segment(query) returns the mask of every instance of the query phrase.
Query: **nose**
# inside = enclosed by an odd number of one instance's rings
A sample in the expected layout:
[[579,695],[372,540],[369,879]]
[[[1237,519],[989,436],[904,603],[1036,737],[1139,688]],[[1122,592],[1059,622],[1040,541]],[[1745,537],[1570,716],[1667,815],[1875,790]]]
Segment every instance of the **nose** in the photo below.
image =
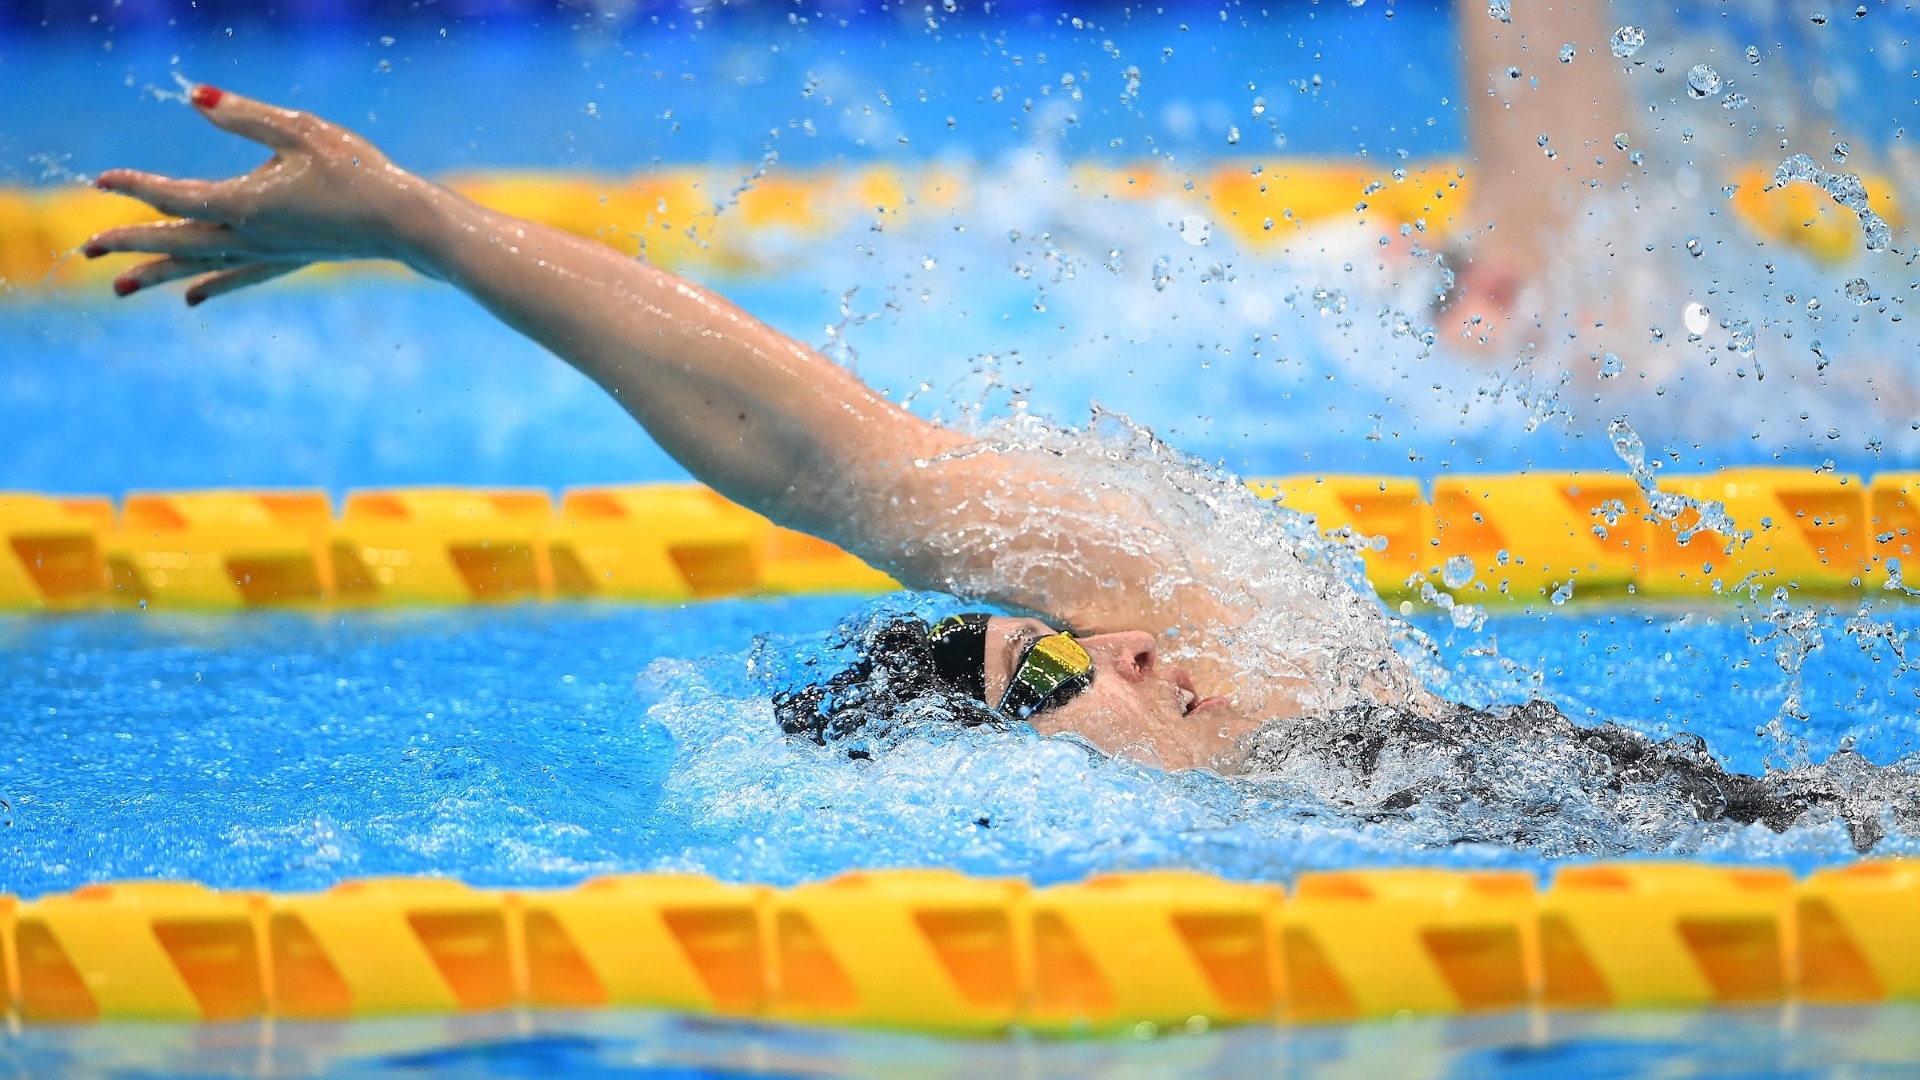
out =
[[1143,631],[1125,631],[1098,635],[1081,639],[1083,645],[1095,654],[1104,658],[1112,671],[1128,681],[1139,681],[1149,676],[1154,670],[1157,654],[1154,636]]

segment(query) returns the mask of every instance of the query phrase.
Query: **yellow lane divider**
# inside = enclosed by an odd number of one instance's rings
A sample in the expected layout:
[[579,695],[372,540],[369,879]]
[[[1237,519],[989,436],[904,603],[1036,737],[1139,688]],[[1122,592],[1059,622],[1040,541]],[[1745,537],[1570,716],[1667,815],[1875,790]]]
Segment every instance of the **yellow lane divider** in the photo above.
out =
[[[216,609],[285,605],[454,604],[592,597],[664,603],[733,595],[888,591],[893,579],[828,543],[783,529],[697,485],[652,484],[571,489],[556,507],[540,489],[409,488],[349,493],[337,519],[324,491],[219,491],[129,493],[117,509],[107,497],[0,493],[0,611],[134,605]],[[1530,605],[1553,599],[1699,598],[1781,587],[1814,595],[1855,593],[1896,584],[1893,567],[1911,561],[1920,529],[1920,473],[1883,473],[1871,478],[1771,466],[1662,478],[1665,490],[1725,505],[1731,533],[1701,528],[1698,510],[1686,509],[1675,522],[1650,521],[1642,491],[1623,474],[1571,472],[1439,477],[1428,493],[1413,479],[1359,474],[1307,475],[1249,481],[1257,491],[1307,515],[1330,534],[1353,536],[1375,587],[1388,598],[1416,596],[1423,585],[1447,589],[1462,603]]]
[[[1817,473],[1802,467],[1746,467],[1706,474],[1661,476],[1662,490],[1724,505],[1732,534],[1703,527],[1699,509],[1685,508],[1674,521],[1650,521],[1646,498],[1629,476],[1602,472],[1537,472],[1513,475],[1455,475],[1436,478],[1430,501],[1412,479],[1364,475],[1312,475],[1250,481],[1257,490],[1313,517],[1329,533],[1345,528],[1372,543],[1362,554],[1370,577],[1384,596],[1416,594],[1422,581],[1450,591],[1460,602],[1537,604],[1564,589],[1575,598],[1696,598],[1784,588],[1816,594],[1844,594],[1891,585],[1893,565],[1911,563],[1920,530],[1920,473],[1882,472],[1867,482],[1855,474]],[[1474,580],[1455,588],[1444,585],[1448,561],[1458,559],[1472,570]]]
[[0,609],[31,610],[107,606],[157,606],[219,610],[259,606],[488,603],[592,597],[656,603],[755,593],[885,592],[898,587],[890,578],[828,543],[781,528],[698,485],[657,484],[568,491],[556,512],[546,491],[535,489],[401,489],[350,493],[337,519],[326,493],[317,491],[212,491],[128,494],[118,514],[107,498],[0,493]]
[[[962,167],[778,169],[742,188],[740,170],[682,168],[634,175],[495,170],[447,177],[449,184],[487,206],[587,236],[669,268],[741,275],[778,270],[787,245],[830,236],[855,225],[899,221],[918,213],[963,211],[982,195],[980,174]],[[1322,160],[1283,160],[1259,166],[1221,164],[1188,180],[1147,162],[1132,168],[1082,164],[1069,170],[1069,182],[1087,199],[1171,198],[1207,215],[1255,249],[1282,245],[1298,228],[1326,224],[1394,229],[1410,223],[1442,238],[1458,232],[1453,220],[1465,205],[1470,175],[1458,164],[1436,161],[1412,166],[1397,176]],[[100,284],[132,262],[132,255],[87,261],[73,254],[86,238],[101,229],[155,219],[144,204],[77,184],[54,187],[0,186],[0,291]],[[1859,229],[1853,214],[1807,184],[1768,190],[1772,166],[1753,165],[1733,171],[1735,215],[1757,236],[1799,248],[1824,261],[1844,261],[1858,251]],[[1879,176],[1865,179],[1875,210],[1897,227],[1902,221],[1891,184]]]
[[1874,1003],[1920,997],[1920,861],[1878,861],[1822,870],[1799,882],[1784,870],[1673,863],[1615,863],[1562,868],[1543,891],[1524,873],[1413,869],[1302,874],[1292,890],[1177,871],[1123,873],[1047,888],[938,870],[864,871],[784,890],[687,876],[620,875],[561,890],[477,890],[443,878],[350,881],[318,895],[217,892],[177,881],[104,884],[24,902],[0,896],[0,941],[8,1009],[22,1021],[320,1019],[533,1008],[635,1007],[954,1033],[1194,1030],[1225,1023],[1309,1023],[1536,1008],[1567,1010]]

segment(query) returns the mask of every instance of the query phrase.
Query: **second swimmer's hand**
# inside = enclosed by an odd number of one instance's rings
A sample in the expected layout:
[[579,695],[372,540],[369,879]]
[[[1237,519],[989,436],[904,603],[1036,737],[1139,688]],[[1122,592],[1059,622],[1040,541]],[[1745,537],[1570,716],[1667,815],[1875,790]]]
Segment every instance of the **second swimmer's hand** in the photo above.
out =
[[124,272],[113,283],[119,296],[181,278],[195,278],[184,295],[189,305],[295,271],[311,262],[367,258],[412,261],[405,239],[409,217],[421,211],[431,185],[398,168],[361,136],[307,113],[278,108],[203,84],[192,91],[191,104],[215,126],[266,145],[274,156],[247,174],[218,181],[176,179],[130,170],[110,170],[97,177],[97,187],[138,199],[179,220],[109,229],[92,237],[82,249],[89,259],[113,252],[142,252],[161,256]]

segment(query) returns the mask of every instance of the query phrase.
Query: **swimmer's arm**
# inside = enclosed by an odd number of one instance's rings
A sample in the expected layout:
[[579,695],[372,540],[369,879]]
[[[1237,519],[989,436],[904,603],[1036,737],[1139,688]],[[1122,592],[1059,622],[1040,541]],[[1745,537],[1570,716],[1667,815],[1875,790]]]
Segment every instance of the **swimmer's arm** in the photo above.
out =
[[137,250],[163,256],[124,273],[115,285],[122,295],[169,280],[193,278],[185,297],[190,305],[327,259],[393,259],[461,288],[504,321],[598,382],[694,475],[729,497],[786,525],[828,538],[876,561],[898,564],[892,524],[878,522],[911,506],[912,462],[962,445],[964,438],[914,417],[811,349],[758,321],[718,295],[590,240],[490,210],[398,168],[363,138],[318,118],[200,86],[192,100],[203,116],[222,128],[268,145],[276,155],[252,173],[218,182],[179,180],[122,170],[101,174],[99,186],[133,196],[182,221],[109,230],[88,241],[87,255]]

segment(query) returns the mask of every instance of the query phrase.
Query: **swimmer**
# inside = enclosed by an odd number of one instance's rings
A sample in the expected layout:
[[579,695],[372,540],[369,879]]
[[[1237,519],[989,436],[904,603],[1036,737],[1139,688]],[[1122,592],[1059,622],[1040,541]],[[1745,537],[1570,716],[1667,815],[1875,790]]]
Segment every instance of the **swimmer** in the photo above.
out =
[[[385,258],[452,285],[601,385],[693,474],[726,496],[784,525],[836,543],[918,590],[943,591],[1029,615],[966,614],[931,625],[894,617],[859,630],[854,667],[774,701],[786,731],[825,744],[919,709],[967,724],[1026,722],[1042,735],[1072,733],[1101,748],[1174,770],[1200,768],[1300,779],[1361,818],[1446,812],[1447,804],[1512,805],[1523,812],[1502,840],[1520,844],[1576,794],[1600,807],[1677,800],[1690,821],[1760,822],[1776,830],[1823,815],[1843,819],[1862,851],[1880,839],[1885,805],[1902,831],[1920,831],[1920,774],[1876,767],[1845,750],[1818,768],[1753,778],[1727,773],[1695,740],[1657,740],[1610,725],[1578,728],[1545,702],[1485,713],[1438,699],[1390,649],[1346,660],[1336,646],[1318,666],[1235,662],[1236,633],[1276,603],[1328,609],[1353,598],[1330,575],[1313,578],[1293,597],[1252,596],[1199,549],[1165,542],[1166,526],[1118,484],[1065,484],[1040,453],[1012,454],[913,416],[819,354],[702,287],[589,240],[490,210],[398,167],[360,136],[322,119],[199,85],[190,102],[212,124],[268,146],[273,156],[249,174],[218,181],[185,180],[120,169],[100,174],[98,187],[137,198],[178,220],[108,229],[85,243],[88,258],[122,251],[155,255],[114,280],[121,297],[184,278],[189,306],[326,261]],[[1349,627],[1384,627],[1378,604],[1357,600]],[[1176,639],[1190,670],[1161,661],[1162,642]],[[1338,681],[1354,692],[1331,704],[1317,689]],[[1549,788],[1539,778],[1550,766],[1566,777]]]
[[[264,144],[273,156],[251,173],[218,181],[176,179],[124,169],[102,173],[97,187],[133,197],[178,220],[108,229],[85,243],[87,257],[132,251],[159,256],[123,272],[113,284],[121,297],[185,278],[189,306],[282,276],[319,261],[389,259],[461,289],[505,322],[596,381],[692,474],[722,494],[782,525],[834,542],[917,590],[948,591],[1034,617],[986,617],[965,627],[982,701],[1016,712],[1043,734],[1073,732],[1110,751],[1125,750],[1165,767],[1233,769],[1257,718],[1298,714],[1298,676],[1240,681],[1211,636],[1241,620],[1202,584],[1206,568],[1184,568],[1186,584],[1151,587],[1168,570],[1125,539],[1021,529],[1040,505],[1106,509],[1124,521],[1130,507],[1097,491],[1078,491],[953,431],[915,417],[809,347],[765,325],[712,291],[587,239],[488,209],[399,167],[361,136],[324,120],[201,84],[190,95],[193,108],[219,128]],[[1159,643],[1170,629],[1200,658],[1188,669],[1161,662]],[[973,541],[999,525],[1015,538],[1002,544]]]

